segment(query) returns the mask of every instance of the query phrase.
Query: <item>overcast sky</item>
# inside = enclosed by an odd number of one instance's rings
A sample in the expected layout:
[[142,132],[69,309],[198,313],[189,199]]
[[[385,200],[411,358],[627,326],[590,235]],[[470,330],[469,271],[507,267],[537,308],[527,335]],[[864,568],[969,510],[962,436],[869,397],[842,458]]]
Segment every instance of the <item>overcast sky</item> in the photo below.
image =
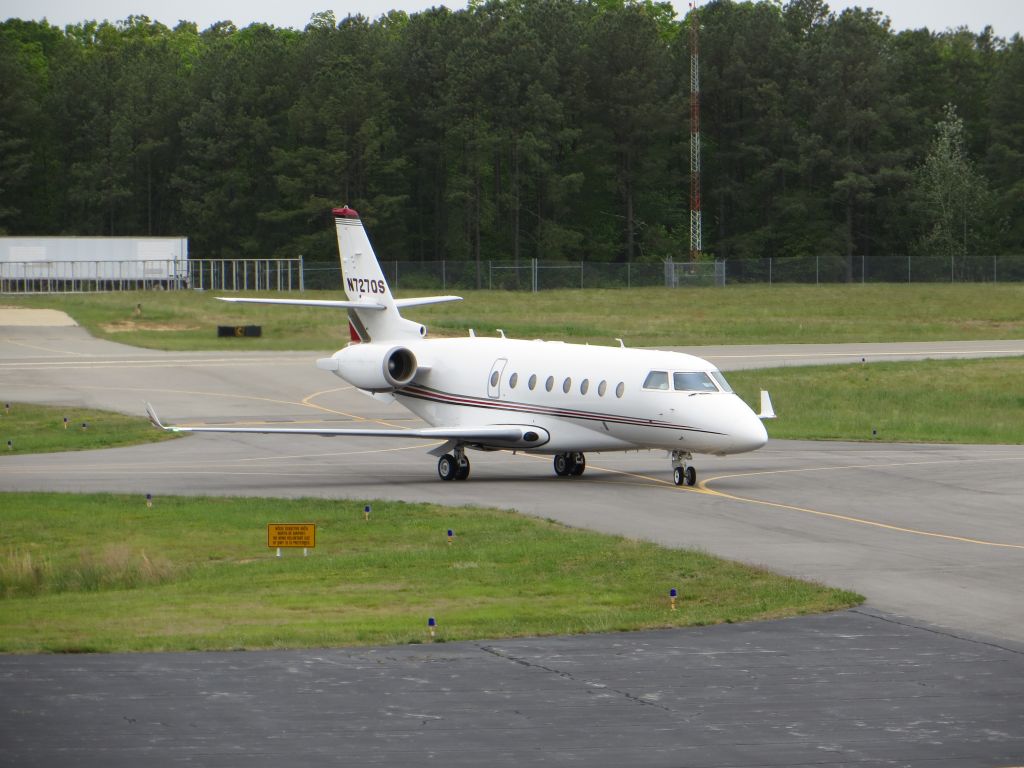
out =
[[[392,8],[415,12],[436,5],[444,5],[454,9],[465,7],[465,0],[346,0],[256,0],[88,0],[84,3],[80,0],[0,0],[0,18],[45,19],[58,27],[88,19],[117,21],[132,15],[145,15],[173,28],[179,20],[195,21],[201,30],[220,20],[229,20],[242,27],[254,22],[267,22],[279,27],[304,28],[312,13],[332,9],[339,19],[349,14],[360,13],[374,19]],[[890,17],[894,29],[927,27],[934,31],[965,25],[976,32],[991,24],[997,35],[1007,38],[1024,30],[1024,0],[876,0],[861,2],[845,2],[837,0],[828,4],[835,12],[847,6],[876,7]],[[686,0],[673,0],[681,16],[688,6]]]

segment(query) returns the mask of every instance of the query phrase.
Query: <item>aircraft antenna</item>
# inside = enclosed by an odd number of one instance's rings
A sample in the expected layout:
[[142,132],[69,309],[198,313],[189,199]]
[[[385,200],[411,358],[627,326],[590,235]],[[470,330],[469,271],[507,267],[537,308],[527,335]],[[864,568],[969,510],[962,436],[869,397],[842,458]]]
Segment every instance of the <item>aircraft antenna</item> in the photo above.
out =
[[690,4],[690,46],[691,50],[690,69],[690,110],[691,114],[690,127],[690,257],[694,262],[701,257],[702,249],[701,173],[700,99],[699,76],[699,54],[698,33],[699,23],[696,0]]

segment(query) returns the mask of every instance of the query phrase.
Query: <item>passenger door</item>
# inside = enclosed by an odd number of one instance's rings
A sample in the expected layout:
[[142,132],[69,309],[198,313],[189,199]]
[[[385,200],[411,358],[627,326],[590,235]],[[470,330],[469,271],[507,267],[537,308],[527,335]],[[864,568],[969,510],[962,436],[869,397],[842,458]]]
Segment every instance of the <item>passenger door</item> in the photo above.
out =
[[507,358],[499,358],[494,363],[488,376],[487,387],[487,396],[493,399],[499,399],[501,392],[501,381],[504,370],[507,364]]

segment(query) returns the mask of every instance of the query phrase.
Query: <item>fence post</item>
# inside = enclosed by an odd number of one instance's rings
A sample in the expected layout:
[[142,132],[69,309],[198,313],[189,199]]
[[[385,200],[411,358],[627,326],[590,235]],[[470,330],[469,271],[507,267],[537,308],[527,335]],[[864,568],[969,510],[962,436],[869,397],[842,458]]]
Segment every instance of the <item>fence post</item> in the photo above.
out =
[[442,259],[442,290],[446,290],[446,260]]
[[627,261],[627,289],[631,289],[631,263]]
[[994,284],[998,282],[997,268],[997,261],[998,257],[995,255],[993,255],[993,280]]
[[769,256],[769,285],[772,285],[773,280],[772,279],[772,274],[773,258]]
[[580,266],[580,288],[583,289],[584,285],[584,263],[581,259]]
[[816,254],[816,285],[820,285],[820,256]]

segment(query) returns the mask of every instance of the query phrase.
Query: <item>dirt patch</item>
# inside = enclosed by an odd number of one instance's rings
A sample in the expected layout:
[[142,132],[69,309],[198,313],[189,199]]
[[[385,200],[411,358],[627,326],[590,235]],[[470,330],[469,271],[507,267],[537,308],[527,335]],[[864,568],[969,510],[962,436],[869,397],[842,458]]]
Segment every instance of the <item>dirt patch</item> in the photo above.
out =
[[117,321],[119,322],[101,324],[100,327],[104,332],[114,334],[141,331],[171,332],[180,331],[190,331],[199,330],[202,326],[179,323],[164,323],[129,321]]
[[57,310],[47,309],[36,309],[4,306],[0,306],[0,326],[56,327],[72,327],[78,325],[65,313]]

